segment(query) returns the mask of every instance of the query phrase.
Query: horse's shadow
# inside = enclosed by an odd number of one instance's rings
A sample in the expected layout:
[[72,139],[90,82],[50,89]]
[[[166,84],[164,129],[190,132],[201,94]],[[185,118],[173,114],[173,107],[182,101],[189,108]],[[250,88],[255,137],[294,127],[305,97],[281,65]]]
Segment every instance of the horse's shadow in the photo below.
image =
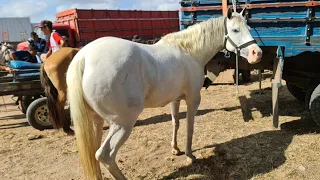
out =
[[[170,114],[164,113],[166,114],[156,115],[158,116],[153,116],[149,118],[141,120],[138,120],[135,125],[136,126],[143,126],[147,125],[160,123],[170,121],[172,120],[171,114]],[[196,116],[200,116],[211,112],[215,110],[216,109],[204,109],[202,110],[198,110]],[[186,112],[180,112],[179,115],[180,120],[186,118]]]
[[19,114],[17,115],[12,115],[0,117],[0,120],[8,120],[21,119],[26,118],[26,115],[24,114]]
[[227,179],[249,179],[255,176],[255,175],[267,173],[283,164],[286,161],[285,152],[292,140],[294,135],[299,135],[309,133],[320,133],[319,128],[309,120],[297,120],[291,122],[283,123],[281,126],[281,130],[273,131],[267,131],[232,140],[224,143],[212,145],[196,150],[202,152],[211,152],[209,153],[204,153],[203,158],[199,158],[191,165],[180,168],[168,175],[161,179],[168,179],[185,178],[189,176],[198,179],[222,180]]
[[[171,121],[172,119],[171,114],[169,114],[165,113],[160,115],[154,116],[144,119],[140,119],[136,122],[135,126],[145,126],[149,125],[154,124]],[[208,113],[212,112],[216,110],[220,110],[231,111],[238,109],[240,107],[229,107],[231,108],[226,107],[228,108],[214,109],[199,109],[197,112],[196,116],[199,116],[204,115]],[[179,115],[180,121],[186,118],[186,112],[180,112]],[[108,130],[109,127],[107,126],[102,129],[104,130]]]
[[[262,117],[268,117],[272,116],[272,89],[270,88],[264,88],[261,92],[261,96],[259,90],[254,90],[250,92],[250,96],[249,100],[246,96],[239,96],[239,101],[241,105],[240,107],[242,111],[244,121],[247,122],[254,119],[252,115],[252,111],[258,111],[261,113]],[[303,103],[302,103],[298,101],[291,95],[290,94],[287,89],[285,85],[283,87],[279,89],[279,115],[282,116],[293,116],[300,117],[306,114],[306,110]]]
[[8,124],[0,125],[0,130],[4,130],[11,129],[19,128],[29,126],[31,126],[27,123],[29,122],[22,122],[20,123]]

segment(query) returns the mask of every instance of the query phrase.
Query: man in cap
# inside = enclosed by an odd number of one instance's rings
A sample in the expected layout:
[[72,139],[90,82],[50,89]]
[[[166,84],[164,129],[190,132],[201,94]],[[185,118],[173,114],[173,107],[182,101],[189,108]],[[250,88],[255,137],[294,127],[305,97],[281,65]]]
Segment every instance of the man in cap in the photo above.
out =
[[37,53],[39,49],[38,48],[35,44],[29,44],[28,46],[28,50],[23,50],[19,51],[11,52],[11,59],[14,60],[18,60],[34,63],[38,63],[38,61],[36,57]]
[[45,35],[49,37],[49,52],[48,50],[47,54],[43,54],[41,55],[41,59],[43,62],[53,53],[60,49],[60,48],[65,46],[65,42],[61,36],[56,32],[53,31],[52,22],[47,20],[43,20],[42,22],[41,20],[40,26],[41,30]]

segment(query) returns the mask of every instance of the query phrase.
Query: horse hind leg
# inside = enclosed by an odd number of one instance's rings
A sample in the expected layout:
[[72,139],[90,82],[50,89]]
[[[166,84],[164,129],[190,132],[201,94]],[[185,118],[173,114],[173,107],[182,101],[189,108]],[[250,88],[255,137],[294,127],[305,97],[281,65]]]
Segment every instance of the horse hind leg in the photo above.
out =
[[128,118],[129,121],[122,121],[125,119],[122,119],[118,122],[126,122],[130,124],[125,125],[121,125],[113,123],[109,125],[109,132],[107,137],[102,144],[95,154],[96,159],[102,163],[109,171],[110,173],[115,179],[119,180],[123,180],[127,179],[125,177],[117,165],[115,161],[116,157],[116,155],[119,149],[126,141],[129,137],[131,133],[133,127],[136,121],[137,117],[135,117],[135,119],[131,118],[131,119]]
[[98,114],[91,110],[90,111],[91,115],[93,118],[93,123],[94,127],[95,135],[96,138],[98,143],[98,147],[100,146],[102,139],[103,129],[104,121]]
[[171,107],[172,121],[172,126],[173,130],[171,146],[172,146],[172,154],[176,155],[180,155],[182,154],[180,150],[177,145],[177,134],[179,127],[180,123],[179,122],[179,115],[180,99],[179,101],[175,101],[171,103]]

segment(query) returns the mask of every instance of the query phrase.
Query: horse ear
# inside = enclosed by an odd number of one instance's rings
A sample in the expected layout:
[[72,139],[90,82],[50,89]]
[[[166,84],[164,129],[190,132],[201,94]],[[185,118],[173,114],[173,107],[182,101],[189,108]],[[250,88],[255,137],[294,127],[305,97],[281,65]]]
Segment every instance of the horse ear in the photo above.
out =
[[240,13],[242,16],[245,16],[245,13],[244,13],[246,10],[247,6],[246,5]]
[[227,16],[229,18],[227,19],[231,19],[233,11],[232,8],[228,8]]

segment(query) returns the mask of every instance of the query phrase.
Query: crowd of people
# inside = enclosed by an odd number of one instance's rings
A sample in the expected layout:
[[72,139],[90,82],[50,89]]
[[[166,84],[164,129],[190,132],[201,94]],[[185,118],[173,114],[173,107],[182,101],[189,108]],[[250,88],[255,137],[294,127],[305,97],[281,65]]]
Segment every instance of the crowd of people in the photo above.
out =
[[[60,49],[61,47],[65,47],[66,45],[65,38],[64,38],[58,33],[54,31],[53,32],[52,22],[47,20],[45,20],[41,21],[39,28],[40,27],[43,34],[48,37],[48,40],[43,39],[39,37],[38,36],[35,32],[31,32],[30,37],[28,40],[28,46],[27,50],[11,51],[10,55],[10,59],[13,60],[19,60],[32,63],[41,63],[45,62],[48,57],[53,53]],[[13,73],[14,71],[9,67],[4,64],[0,64],[0,71],[8,71],[9,73]]]

